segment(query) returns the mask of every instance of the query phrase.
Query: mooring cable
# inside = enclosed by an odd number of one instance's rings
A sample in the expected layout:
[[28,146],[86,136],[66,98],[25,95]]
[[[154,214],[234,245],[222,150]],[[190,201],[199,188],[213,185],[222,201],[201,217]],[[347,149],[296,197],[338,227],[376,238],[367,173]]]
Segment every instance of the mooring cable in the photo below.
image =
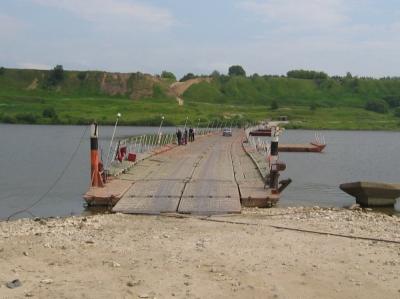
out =
[[[368,237],[348,235],[344,234],[319,231],[305,229],[299,228],[295,228],[283,226],[278,225],[268,224],[267,225],[258,223],[246,222],[231,220],[226,220],[211,218],[211,216],[202,217],[191,216],[193,215],[171,214],[160,214],[159,216],[182,219],[183,218],[195,219],[196,220],[212,222],[230,224],[250,226],[267,226],[276,229],[287,230],[297,232],[308,233],[320,235],[339,237],[357,240],[363,240],[367,241],[389,243],[396,244],[400,244],[400,241],[387,239]],[[236,216],[235,214],[231,216]]]
[[47,191],[41,196],[32,204],[26,208],[20,210],[13,213],[7,217],[7,221],[8,221],[13,217],[17,215],[25,212],[31,215],[32,216],[36,216],[30,211],[29,210],[35,206],[40,202],[55,188],[58,183],[63,177],[72,162],[76,155],[81,145],[89,126],[85,126],[85,128],[77,146],[73,152],[70,158],[65,166],[59,175]]

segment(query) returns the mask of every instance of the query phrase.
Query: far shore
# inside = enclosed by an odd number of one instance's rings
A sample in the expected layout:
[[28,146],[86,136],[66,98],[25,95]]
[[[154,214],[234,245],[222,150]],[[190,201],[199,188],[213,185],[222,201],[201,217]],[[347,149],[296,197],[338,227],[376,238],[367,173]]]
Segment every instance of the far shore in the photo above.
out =
[[[332,128],[326,127],[328,128],[310,127],[307,126],[303,127],[288,127],[283,126],[285,129],[289,130],[322,131],[342,131],[346,132],[351,131],[359,132],[360,131],[383,132],[400,132],[400,128],[390,128],[392,129],[384,128],[381,129],[377,128],[367,128],[369,127],[361,128],[354,128],[350,127],[346,129],[347,128]],[[83,123],[78,123],[74,124],[66,123],[1,123],[0,121],[0,125],[19,125],[24,126],[22,125],[33,126],[86,126],[91,124],[91,122]],[[156,128],[160,125],[148,124],[145,123],[141,124],[133,123],[135,124],[123,123],[119,123],[118,126],[123,127],[152,127]],[[165,124],[164,127],[168,127],[172,128],[182,126],[185,124]],[[102,126],[114,126],[116,123],[104,123],[98,122]],[[206,128],[205,126],[199,126],[199,128]]]

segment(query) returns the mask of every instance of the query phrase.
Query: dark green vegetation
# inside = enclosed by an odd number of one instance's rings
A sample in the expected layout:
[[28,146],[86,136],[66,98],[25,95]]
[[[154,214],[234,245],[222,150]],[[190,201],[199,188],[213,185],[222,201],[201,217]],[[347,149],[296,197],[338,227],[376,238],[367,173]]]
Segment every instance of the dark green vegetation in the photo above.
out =
[[[255,75],[247,76],[242,66],[231,66],[228,76],[215,71],[209,76],[210,80],[201,82],[190,87],[180,96],[185,101],[183,106],[177,105],[176,96],[169,88],[176,80],[173,73],[164,70],[160,76],[153,76],[140,73],[121,74],[96,71],[65,71],[60,64],[50,71],[6,69],[0,67],[0,122],[11,123],[38,123],[85,124],[95,120],[104,124],[114,123],[117,112],[124,114],[120,123],[128,125],[159,125],[161,115],[165,115],[165,124],[170,125],[183,123],[187,115],[196,126],[199,119],[204,126],[211,120],[221,120],[239,122],[253,121],[285,115],[291,120],[290,128],[347,129],[379,129],[396,130],[400,129],[400,78],[386,78],[378,79],[353,77],[350,73],[343,77],[329,77],[326,73],[313,71],[297,70],[288,72],[287,76]],[[181,78],[182,82],[199,77],[190,73]]]

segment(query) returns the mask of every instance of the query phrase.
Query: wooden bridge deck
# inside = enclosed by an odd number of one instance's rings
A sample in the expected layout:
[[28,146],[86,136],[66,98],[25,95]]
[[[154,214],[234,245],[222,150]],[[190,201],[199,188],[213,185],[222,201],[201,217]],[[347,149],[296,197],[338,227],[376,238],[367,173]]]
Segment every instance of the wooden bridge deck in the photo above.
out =
[[133,184],[112,210],[116,212],[139,214],[179,213],[210,214],[241,213],[241,193],[248,197],[255,196],[267,198],[269,191],[264,189],[261,177],[252,161],[246,154],[241,145],[241,141],[244,135],[240,130],[234,132],[233,137],[224,137],[220,135],[199,138],[193,143],[175,148],[146,160],[140,162],[126,173],[120,176],[121,180],[131,181]]

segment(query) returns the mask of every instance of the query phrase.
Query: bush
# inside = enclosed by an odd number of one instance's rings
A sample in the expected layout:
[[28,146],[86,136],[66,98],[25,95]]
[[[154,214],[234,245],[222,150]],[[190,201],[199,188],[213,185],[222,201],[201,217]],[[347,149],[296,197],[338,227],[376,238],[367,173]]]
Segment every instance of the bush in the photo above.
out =
[[77,77],[80,81],[84,81],[85,80],[87,76],[87,72],[79,72],[77,76]]
[[400,105],[400,96],[386,96],[382,98],[384,99],[383,100],[388,103],[388,105],[392,108],[399,107]]
[[16,115],[16,118],[18,122],[23,123],[32,124],[37,122],[37,118],[34,114],[30,113],[21,113]]
[[57,118],[57,114],[54,108],[52,107],[47,107],[49,108],[45,108],[42,113],[42,116],[46,118]]
[[310,110],[313,111],[317,110],[318,106],[315,102],[312,102],[310,105]]
[[0,75],[3,75],[5,72],[5,68],[4,67],[0,67]]
[[192,79],[196,78],[196,77],[193,73],[189,73],[185,75],[180,79],[180,82],[184,82],[189,80]]
[[398,107],[394,110],[394,114],[395,116],[400,118],[400,107]]
[[270,109],[272,110],[276,110],[280,107],[279,106],[278,104],[275,100],[271,102]]
[[8,115],[4,115],[1,119],[2,122],[5,123],[13,124],[17,122],[15,117]]
[[381,100],[371,100],[366,103],[365,108],[367,110],[379,113],[387,113],[388,111],[388,105],[385,101]]
[[161,98],[165,97],[165,94],[161,86],[157,84],[156,83],[153,87],[153,97],[158,99]]

